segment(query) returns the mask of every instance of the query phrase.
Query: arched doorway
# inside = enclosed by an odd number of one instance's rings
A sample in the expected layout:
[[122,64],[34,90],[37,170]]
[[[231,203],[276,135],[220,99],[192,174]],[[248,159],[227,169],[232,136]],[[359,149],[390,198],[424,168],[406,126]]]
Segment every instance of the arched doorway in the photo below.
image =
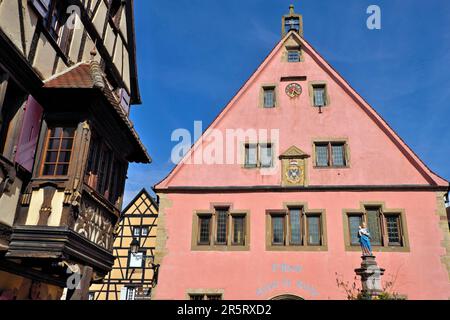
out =
[[280,295],[275,297],[269,300],[277,301],[278,300],[304,300],[304,299],[295,295],[287,294],[283,295]]

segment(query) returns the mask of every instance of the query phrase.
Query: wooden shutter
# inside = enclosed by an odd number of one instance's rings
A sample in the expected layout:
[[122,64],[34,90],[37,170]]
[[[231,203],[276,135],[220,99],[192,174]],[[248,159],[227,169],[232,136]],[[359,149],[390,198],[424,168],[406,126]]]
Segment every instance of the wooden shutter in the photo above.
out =
[[24,114],[24,118],[18,145],[17,150],[15,157],[15,161],[21,165],[30,172],[32,172],[34,162],[36,147],[39,135],[43,110],[42,106],[31,96],[29,96],[28,101],[25,108]]

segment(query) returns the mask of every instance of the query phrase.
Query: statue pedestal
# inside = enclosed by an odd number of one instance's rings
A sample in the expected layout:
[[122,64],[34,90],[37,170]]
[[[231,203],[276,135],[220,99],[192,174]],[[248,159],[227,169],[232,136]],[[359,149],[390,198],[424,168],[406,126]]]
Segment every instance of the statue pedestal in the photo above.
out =
[[362,256],[361,268],[355,270],[356,274],[361,277],[362,289],[362,293],[366,296],[375,297],[380,295],[383,291],[381,280],[381,277],[384,275],[385,269],[380,268],[377,264],[375,256]]

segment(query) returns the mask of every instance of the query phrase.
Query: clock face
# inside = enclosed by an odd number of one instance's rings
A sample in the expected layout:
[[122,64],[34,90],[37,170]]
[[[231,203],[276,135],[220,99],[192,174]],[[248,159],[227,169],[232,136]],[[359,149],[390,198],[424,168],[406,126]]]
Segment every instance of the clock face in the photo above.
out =
[[300,96],[302,92],[302,88],[299,84],[295,83],[290,83],[286,88],[286,93],[290,98],[294,98]]

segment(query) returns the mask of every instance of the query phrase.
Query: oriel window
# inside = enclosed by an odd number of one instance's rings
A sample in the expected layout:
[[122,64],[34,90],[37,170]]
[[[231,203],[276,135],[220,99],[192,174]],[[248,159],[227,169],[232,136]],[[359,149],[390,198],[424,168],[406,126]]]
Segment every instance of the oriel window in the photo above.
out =
[[49,129],[47,135],[46,147],[41,174],[44,176],[67,176],[72,154],[74,139],[76,128],[69,128],[55,127]]

